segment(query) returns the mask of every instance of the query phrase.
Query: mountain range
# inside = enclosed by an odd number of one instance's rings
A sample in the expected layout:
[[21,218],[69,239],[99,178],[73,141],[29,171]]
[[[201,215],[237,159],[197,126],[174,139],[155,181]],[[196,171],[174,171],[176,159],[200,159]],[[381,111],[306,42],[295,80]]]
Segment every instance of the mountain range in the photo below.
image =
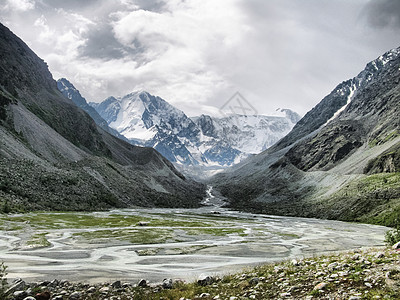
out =
[[[233,116],[218,118],[203,115],[195,118],[190,118],[160,98],[143,91],[132,93],[121,98],[110,97],[101,103],[89,105],[79,92],[65,79],[55,82],[45,62],[7,28],[0,24],[0,203],[2,211],[17,210],[100,210],[115,207],[154,206],[171,207],[198,207],[206,194],[206,185],[190,179],[177,170],[171,162],[181,166],[230,167],[205,182],[223,196],[232,208],[261,213],[358,221],[393,226],[398,225],[400,212],[400,48],[389,51],[368,64],[357,76],[341,83],[299,121],[296,114],[288,110],[279,110],[285,117]],[[282,139],[273,136],[288,132]]]
[[400,47],[386,53],[366,65],[365,69],[355,77],[340,84],[296,124],[290,133],[269,149],[213,177],[208,181],[229,200],[231,206],[240,209],[273,214],[336,219],[350,221],[361,221],[394,226],[400,216],[400,86]]
[[259,153],[271,146],[288,133],[300,118],[298,114],[287,109],[281,109],[277,112],[277,116],[247,115],[233,115],[222,118],[217,118],[206,115],[190,118],[183,112],[161,98],[142,91],[132,93],[120,98],[110,97],[100,103],[89,103],[106,122],[109,126],[123,136],[133,144],[152,147],[158,151],[177,166],[183,168],[187,166],[213,168],[232,166],[250,155]]
[[91,117],[57,89],[57,84],[44,61],[37,56],[27,45],[0,23],[0,201],[4,211],[13,210],[96,210],[114,207],[151,206],[197,207],[205,195],[205,186],[188,179],[175,169],[171,163],[152,148],[134,146],[110,134],[115,132],[108,128],[106,122],[99,127],[92,118],[96,118],[94,109]]

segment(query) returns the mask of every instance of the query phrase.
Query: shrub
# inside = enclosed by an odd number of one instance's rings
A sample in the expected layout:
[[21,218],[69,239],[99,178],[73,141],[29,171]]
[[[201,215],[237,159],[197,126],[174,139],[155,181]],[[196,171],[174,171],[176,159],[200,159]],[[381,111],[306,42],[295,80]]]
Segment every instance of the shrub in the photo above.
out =
[[0,265],[0,299],[4,299],[5,297],[5,293],[7,289],[7,278],[6,280],[7,272],[7,266],[4,265],[4,262],[1,262]]

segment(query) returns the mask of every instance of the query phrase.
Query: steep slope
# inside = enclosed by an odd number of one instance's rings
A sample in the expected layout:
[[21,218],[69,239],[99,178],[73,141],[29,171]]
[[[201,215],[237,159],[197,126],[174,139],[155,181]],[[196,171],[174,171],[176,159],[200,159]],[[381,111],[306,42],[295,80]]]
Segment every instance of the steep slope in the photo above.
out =
[[226,172],[215,177],[212,182],[222,193],[230,199],[232,206],[270,213],[349,220],[358,220],[393,225],[395,217],[400,215],[399,149],[400,145],[400,47],[386,53],[370,63],[366,67],[358,76],[339,85],[301,120],[296,125],[290,133],[273,147]]
[[110,97],[98,104],[90,103],[106,121],[109,125],[135,144],[143,145],[155,148],[169,160],[182,168],[186,166],[193,167],[191,171],[198,170],[202,167],[224,167],[233,165],[251,154],[259,153],[272,145],[289,132],[294,125],[300,118],[297,114],[289,110],[281,110],[279,116],[244,116],[237,115],[224,118],[215,118],[204,115],[194,118],[189,118],[182,112],[159,97],[153,96],[146,92],[135,92],[120,98]]
[[1,103],[0,116],[0,200],[5,208],[34,209],[101,209],[113,207],[126,207],[135,205],[154,206],[197,206],[205,193],[203,186],[185,178],[164,158],[153,149],[133,146],[109,134],[96,125],[92,118],[57,90],[57,85],[44,62],[33,53],[23,42],[4,26],[0,24],[0,97]]
[[109,127],[107,123],[97,112],[93,107],[89,105],[84,97],[80,93],[73,85],[73,84],[66,79],[62,78],[57,80],[57,87],[60,92],[67,98],[73,101],[74,104],[85,111],[94,120],[97,125],[107,132],[121,139],[126,139],[121,135],[115,130]]

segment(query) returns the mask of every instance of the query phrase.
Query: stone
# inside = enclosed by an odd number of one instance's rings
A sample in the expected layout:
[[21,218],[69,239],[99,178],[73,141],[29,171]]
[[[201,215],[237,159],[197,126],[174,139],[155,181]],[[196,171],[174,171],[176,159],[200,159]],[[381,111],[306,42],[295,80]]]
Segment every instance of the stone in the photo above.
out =
[[22,300],[28,296],[29,295],[25,292],[27,291],[15,291],[13,294],[14,299],[17,300]]
[[139,221],[137,225],[140,226],[148,226],[149,224],[149,222],[143,221]]
[[141,279],[140,281],[139,279],[138,286],[141,287],[147,287],[148,285],[146,280],[145,279]]
[[173,280],[169,278],[165,279],[164,279],[162,283],[162,287],[165,289],[172,289],[173,284]]
[[291,297],[291,293],[289,293],[285,292],[287,293],[281,293],[280,296],[283,297]]
[[203,276],[200,276],[197,282],[198,285],[205,286],[209,285],[213,283],[213,278],[209,276],[201,275]]
[[38,284],[40,286],[48,286],[50,283],[50,281],[43,281]]
[[122,287],[121,281],[116,281],[112,283],[111,286],[116,289],[118,289]]
[[81,293],[77,291],[76,291],[72,293],[69,297],[70,300],[79,300],[81,297]]
[[109,291],[110,293],[110,287],[105,286],[105,287],[100,288],[99,291],[100,293],[107,294]]
[[10,294],[16,291],[26,290],[26,284],[22,279],[18,278],[19,279],[14,280],[10,287],[6,290],[5,294]]
[[90,287],[89,290],[88,288],[86,292],[88,293],[92,293],[96,292],[96,288],[94,287]]
[[53,296],[52,300],[63,300],[64,299],[62,295],[58,295],[54,297]]
[[295,259],[294,258],[291,262],[292,265],[295,266],[299,266],[300,265],[298,261]]
[[360,300],[361,298],[362,297],[356,296],[350,296],[348,300]]
[[260,281],[261,280],[257,277],[252,278],[249,282],[250,284],[251,285],[257,285]]
[[202,293],[201,295],[200,293],[200,298],[205,298],[210,297],[210,294],[208,293]]
[[385,254],[383,252],[378,252],[375,256],[376,260],[377,259],[385,257]]
[[314,287],[313,291],[314,290],[323,290],[328,284],[326,282],[322,282],[318,284]]
[[55,279],[51,281],[48,285],[48,286],[53,287],[57,287],[59,284],[59,280]]
[[22,300],[36,300],[34,297],[30,296],[27,297]]

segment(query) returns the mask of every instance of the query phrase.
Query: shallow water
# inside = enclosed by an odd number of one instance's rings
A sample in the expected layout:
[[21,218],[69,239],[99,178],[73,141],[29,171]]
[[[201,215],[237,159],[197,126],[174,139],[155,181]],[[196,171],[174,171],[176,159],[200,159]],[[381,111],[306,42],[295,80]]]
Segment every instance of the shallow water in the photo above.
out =
[[[237,271],[247,266],[328,252],[383,245],[385,227],[325,220],[258,215],[233,211],[215,206],[209,206],[196,209],[131,209],[94,213],[69,213],[67,217],[79,219],[92,218],[106,220],[110,217],[122,220],[121,227],[113,223],[85,226],[63,221],[60,213],[43,213],[15,216],[17,223],[11,215],[6,219],[0,219],[3,225],[0,234],[0,258],[8,266],[9,278],[20,277],[28,281],[59,279],[66,279],[72,281],[98,282],[120,280],[134,283],[142,277],[156,283],[165,278],[192,280],[202,274],[210,275],[227,273]],[[60,216],[60,223],[38,225],[31,221],[20,222],[26,217],[32,220],[46,216],[56,219]],[[49,245],[42,248],[40,242],[27,242],[38,234],[43,234]],[[150,222],[139,225],[135,223],[126,226],[126,218],[143,219]],[[214,199],[209,199],[208,203],[212,204]]]

